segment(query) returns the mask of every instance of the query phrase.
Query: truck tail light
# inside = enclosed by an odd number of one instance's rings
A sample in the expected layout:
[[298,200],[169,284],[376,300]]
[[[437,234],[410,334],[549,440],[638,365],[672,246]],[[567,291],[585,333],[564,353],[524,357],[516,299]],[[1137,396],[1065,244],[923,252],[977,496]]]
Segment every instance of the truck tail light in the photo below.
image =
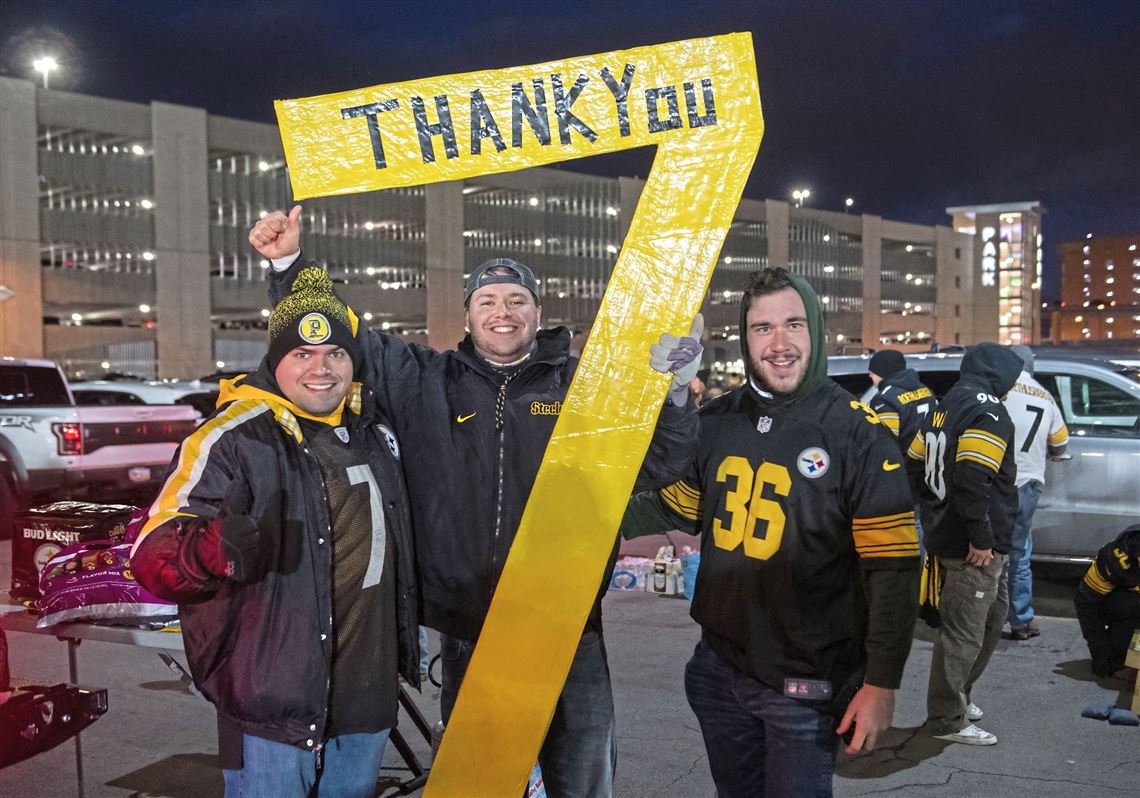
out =
[[60,455],[81,455],[83,451],[83,437],[81,424],[73,422],[65,423],[52,423],[52,429],[58,440],[58,450]]

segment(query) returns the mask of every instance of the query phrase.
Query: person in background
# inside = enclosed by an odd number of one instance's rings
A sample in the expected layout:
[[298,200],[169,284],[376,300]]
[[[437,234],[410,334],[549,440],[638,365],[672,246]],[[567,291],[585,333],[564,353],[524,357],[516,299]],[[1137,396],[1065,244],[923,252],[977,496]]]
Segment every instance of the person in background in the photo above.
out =
[[179,447],[166,480],[132,549],[131,562],[138,581],[156,595],[178,603],[188,662],[196,685],[218,711],[220,756],[227,796],[372,798],[386,744],[397,717],[398,673],[414,686],[419,686],[416,586],[410,515],[398,440],[371,393],[353,379],[362,361],[354,315],[336,298],[327,274],[315,268],[302,273],[269,318],[270,349],[256,373],[223,382],[217,410]]
[[703,368],[698,370],[689,387],[692,394],[695,406],[699,408],[705,396],[706,391],[708,387],[708,381],[711,373],[710,369]]
[[908,367],[904,356],[900,351],[887,349],[876,352],[869,360],[869,376],[877,390],[868,403],[895,437],[898,442],[901,454],[905,454],[922,418],[928,415],[936,401],[931,390],[921,382],[916,371]]
[[971,347],[962,359],[960,379],[921,423],[908,448],[908,467],[915,496],[923,500],[923,523],[926,551],[937,559],[944,576],[939,606],[942,623],[936,634],[927,692],[928,732],[935,739],[971,745],[993,745],[998,737],[974,724],[984,714],[972,700],[972,692],[999,641],[1008,606],[1005,568],[1016,507],[1015,464],[1012,448],[1013,424],[1001,400],[1014,384],[1021,371],[1021,359],[1009,349],[989,342]]
[[1136,670],[1124,667],[1125,658],[1132,636],[1140,627],[1140,524],[1135,524],[1124,530],[1118,537],[1102,546],[1076,590],[1074,600],[1081,630],[1089,649],[1094,676],[1103,677],[1112,675],[1131,681],[1136,680]]
[[1010,348],[1023,360],[1023,368],[1017,381],[1003,401],[1014,425],[1014,439],[1017,476],[1015,483],[1018,493],[1018,509],[1013,525],[1009,562],[1009,639],[1023,641],[1041,634],[1032,608],[1032,576],[1030,559],[1032,551],[1032,519],[1045,484],[1046,458],[1056,459],[1063,455],[1068,441],[1068,431],[1061,411],[1054,399],[1033,377],[1034,357],[1029,346],[1019,345]]

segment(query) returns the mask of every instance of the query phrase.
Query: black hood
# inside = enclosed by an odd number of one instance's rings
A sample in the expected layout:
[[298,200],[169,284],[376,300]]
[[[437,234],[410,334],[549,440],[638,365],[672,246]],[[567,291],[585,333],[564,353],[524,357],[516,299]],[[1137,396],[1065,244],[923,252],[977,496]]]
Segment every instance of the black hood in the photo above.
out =
[[979,383],[988,389],[991,394],[998,397],[1004,396],[1016,382],[1023,368],[1023,362],[1020,356],[1010,348],[987,342],[970,347],[962,360],[961,369],[962,376],[974,383]]

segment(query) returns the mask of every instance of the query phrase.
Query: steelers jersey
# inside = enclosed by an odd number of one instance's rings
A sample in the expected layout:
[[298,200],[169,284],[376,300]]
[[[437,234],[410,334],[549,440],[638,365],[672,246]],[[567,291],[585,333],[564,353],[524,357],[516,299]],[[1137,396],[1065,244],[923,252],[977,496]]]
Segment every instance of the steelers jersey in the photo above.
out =
[[1020,487],[1032,480],[1045,483],[1046,456],[1063,451],[1068,442],[1069,435],[1062,413],[1053,397],[1024,370],[1003,401],[1014,425],[1015,438],[1016,485]]
[[1114,540],[1102,546],[1083,578],[1083,583],[1093,592],[1102,596],[1107,595],[1115,590],[1129,590],[1140,594],[1140,563],[1135,555],[1140,551],[1140,525],[1134,525],[1123,532]]
[[[911,496],[897,445],[876,414],[830,380],[792,404],[746,386],[701,407],[701,439],[692,471],[685,479],[659,492],[670,514],[688,519],[702,533],[701,564],[691,610],[713,648],[738,668],[776,690],[785,691],[785,679],[825,680],[839,686],[866,663],[868,681],[884,687],[896,687],[909,647],[916,602],[918,547]],[[898,615],[868,639],[868,605],[863,586],[868,571],[890,571],[909,584],[891,611]]]
[[915,497],[923,501],[923,524],[925,547],[935,555],[964,559],[971,544],[977,549],[993,549],[1002,554],[1009,553],[1013,521],[1019,506],[1015,484],[1016,465],[1012,446],[1013,424],[1006,409],[999,398],[989,393],[986,387],[963,379],[950,389],[933,412],[922,423],[909,445],[907,456],[922,473],[922,491]]
[[933,392],[921,382],[916,372],[912,369],[905,369],[880,381],[876,394],[869,399],[868,404],[878,415],[880,419],[893,433],[899,444],[901,453],[905,454],[909,444],[918,428],[920,422],[933,408],[936,402]]
[[330,683],[328,736],[374,732],[395,726],[397,711],[397,692],[390,688],[397,682],[398,661],[395,570],[391,537],[386,525],[377,480],[370,467],[366,438],[359,430],[302,420],[305,437],[322,473],[332,533],[333,559],[332,568],[334,645]]

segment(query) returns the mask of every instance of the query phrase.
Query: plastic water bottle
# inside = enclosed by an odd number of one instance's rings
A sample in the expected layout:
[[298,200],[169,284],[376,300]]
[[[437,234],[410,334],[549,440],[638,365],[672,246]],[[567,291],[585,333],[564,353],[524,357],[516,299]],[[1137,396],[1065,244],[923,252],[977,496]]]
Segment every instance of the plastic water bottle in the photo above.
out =
[[529,778],[526,794],[526,798],[547,798],[547,796],[540,767],[536,762]]

